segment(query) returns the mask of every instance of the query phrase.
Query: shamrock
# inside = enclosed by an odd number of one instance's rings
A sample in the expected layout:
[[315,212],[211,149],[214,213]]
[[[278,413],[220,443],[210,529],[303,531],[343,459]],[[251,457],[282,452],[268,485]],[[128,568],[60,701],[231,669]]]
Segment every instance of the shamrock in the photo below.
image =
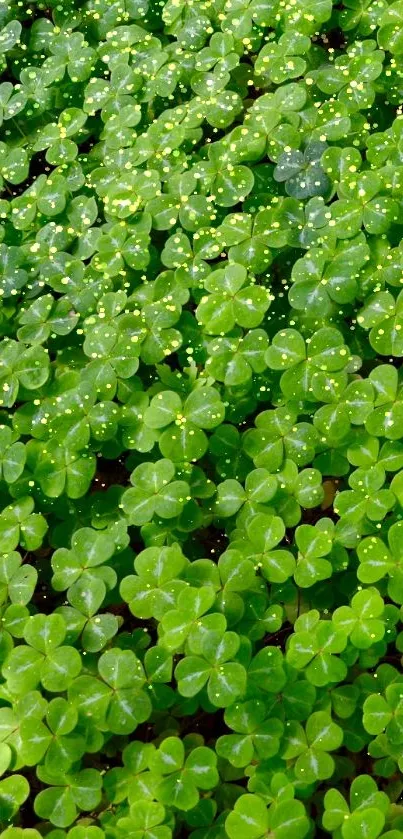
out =
[[273,17],[273,11],[265,6],[258,0],[242,0],[241,3],[236,0],[230,0],[229,4],[225,8],[223,28],[226,33],[232,33],[237,39],[241,37],[247,36],[251,33],[254,24],[261,26],[267,26],[271,24]]
[[260,513],[255,516],[251,516],[247,522],[245,538],[235,538],[230,547],[239,551],[242,556],[254,563],[255,569],[260,569],[263,576],[271,582],[283,583],[294,573],[295,563],[293,556],[289,551],[282,549],[275,550],[276,546],[282,541],[285,533],[284,524],[281,517]]
[[89,77],[94,56],[94,50],[88,45],[81,32],[75,32],[67,40],[61,33],[50,41],[50,49],[51,55],[45,61],[44,66],[47,72],[55,78],[62,78],[66,69],[69,75],[72,80],[83,81]]
[[327,791],[324,799],[325,809],[323,817],[323,824],[325,829],[333,831],[340,827],[343,839],[349,839],[355,835],[361,835],[369,831],[372,836],[377,837],[382,830],[385,820],[384,815],[388,812],[389,803],[385,793],[379,792],[375,780],[367,775],[360,775],[352,781],[350,789],[350,809],[345,799],[337,789],[332,788]]
[[49,294],[40,297],[30,305],[26,312],[22,309],[19,320],[22,325],[18,331],[18,338],[28,344],[37,345],[44,343],[51,335],[66,335],[74,328],[78,320],[78,315],[71,309],[69,301],[65,299],[55,305],[53,297]]
[[[236,633],[207,630],[200,646],[200,655],[186,655],[178,664],[175,671],[179,692],[184,696],[193,696],[197,693],[206,685],[209,699],[212,704],[219,707],[227,707],[243,694],[246,686],[246,672],[244,667],[239,663],[233,660],[239,648],[239,638]],[[190,639],[190,648],[192,644]]]
[[304,839],[326,831],[337,839],[403,839],[398,772],[403,769],[402,678],[397,665],[403,649],[403,589],[400,538],[403,519],[403,410],[402,406],[403,170],[403,0],[291,0],[191,0],[63,0],[0,3],[0,125],[0,329],[0,839],[173,839]]
[[12,484],[19,478],[23,471],[26,458],[26,452],[24,444],[18,441],[18,435],[5,425],[4,425],[0,427],[0,465],[2,477],[8,484]]
[[301,724],[292,722],[286,727],[282,752],[283,757],[287,759],[296,758],[295,769],[296,776],[305,783],[312,783],[316,780],[330,778],[334,770],[334,758],[328,753],[339,748],[343,740],[342,728],[333,722],[331,717],[326,711],[318,711],[311,714],[304,730]]
[[352,489],[337,493],[334,506],[337,513],[353,522],[362,522],[366,517],[372,521],[378,521],[383,519],[387,511],[395,507],[395,499],[393,490],[382,488],[385,481],[385,472],[380,464],[367,468],[359,468],[350,475],[349,482]]
[[[280,248],[285,246],[291,238],[293,230],[300,222],[298,208],[291,198],[261,209],[254,215],[246,213],[230,213],[216,231],[215,236],[219,241],[222,247],[227,248],[230,260],[242,265],[255,273],[261,274],[266,270],[273,260],[273,253],[269,248]],[[218,252],[221,247],[217,245]]]
[[206,363],[206,370],[217,380],[230,387],[235,387],[243,385],[251,379],[254,373],[262,373],[266,367],[264,356],[268,343],[266,333],[261,329],[252,330],[243,338],[240,333],[236,334],[235,330],[226,337],[218,338],[208,346],[209,357]]
[[190,170],[171,177],[167,185],[167,192],[156,198],[152,198],[146,205],[146,209],[152,216],[154,228],[160,230],[168,230],[175,226],[178,220],[184,229],[193,232],[209,224],[212,218],[209,203],[206,196],[195,193],[198,182],[194,171]]
[[208,46],[198,52],[195,65],[196,72],[207,71],[214,67],[218,69],[222,72],[233,69],[238,63],[238,55],[233,51],[236,43],[234,37],[228,33],[215,32],[211,37]]
[[281,514],[287,526],[295,526],[301,518],[301,507],[308,509],[318,506],[323,500],[325,496],[324,486],[322,482],[322,476],[318,469],[312,468],[303,469],[299,472],[294,459],[286,459],[281,469],[277,473],[278,489],[273,500],[273,505],[277,513]]
[[255,66],[255,71],[260,82],[270,81],[279,84],[299,76],[305,71],[306,65],[305,59],[299,56],[306,54],[310,46],[309,38],[305,35],[297,32],[288,31],[281,36],[278,41],[273,44],[269,43],[262,49],[258,55]]
[[73,446],[66,445],[61,446],[55,438],[44,444],[35,446],[32,451],[32,462],[34,474],[44,493],[52,498],[58,498],[65,490],[70,498],[79,498],[86,493],[94,475],[96,466],[94,457],[86,451],[79,451]]
[[160,619],[175,606],[181,591],[186,587],[185,582],[177,578],[185,567],[186,561],[178,545],[173,545],[168,547],[149,547],[139,553],[134,561],[134,566],[137,576],[129,575],[124,578],[120,587],[122,597],[129,605],[130,611],[135,615],[144,619],[158,614]]
[[122,496],[121,505],[124,512],[128,517],[131,524],[141,525],[150,520],[155,513],[163,518],[172,518],[180,513],[189,497],[189,485],[184,481],[174,481],[175,471],[174,464],[169,459],[158,460],[155,464],[140,464],[131,475],[131,481],[133,488],[126,490]]
[[403,716],[402,689],[400,683],[391,684],[386,687],[384,695],[376,694],[370,694],[365,700],[363,708],[363,723],[366,730],[371,734],[379,734],[385,730],[388,737],[392,743],[401,744],[403,737]]
[[67,770],[76,760],[77,754],[85,754],[85,740],[83,736],[73,733],[76,727],[78,716],[77,710],[69,707],[68,703],[63,697],[57,697],[49,703],[46,713],[46,725],[35,717],[23,719],[20,726],[21,748],[21,757],[27,765],[31,765],[44,762],[45,767],[51,772],[57,772],[63,769]]
[[135,270],[141,270],[147,267],[149,258],[147,247],[149,243],[149,234],[151,227],[151,219],[148,213],[139,213],[132,216],[129,221],[109,222],[103,226],[101,235],[97,242],[97,251],[92,260],[92,265],[99,273],[117,277],[126,265]]
[[356,593],[351,601],[351,606],[341,606],[335,610],[332,619],[336,627],[349,636],[352,644],[359,649],[367,649],[383,637],[385,630],[384,622],[379,619],[384,609],[384,603],[382,598],[376,590],[367,589]]
[[402,410],[400,399],[402,392],[398,382],[398,374],[396,368],[389,364],[382,364],[371,372],[369,378],[375,389],[376,395],[374,404],[375,409],[366,420],[365,426],[368,432],[376,435],[380,434],[391,440],[399,439],[400,435],[397,428]]
[[378,11],[375,4],[370,0],[365,0],[365,3],[359,7],[356,6],[355,0],[348,0],[343,11],[340,12],[339,18],[344,30],[347,31],[351,28],[356,28],[359,33],[365,35],[370,35],[374,28],[377,24],[379,19],[379,12],[387,7],[382,2]]
[[78,146],[70,138],[81,132],[86,121],[86,114],[78,108],[68,108],[61,112],[57,123],[50,124],[44,129],[39,129],[34,146],[34,151],[40,151],[47,148],[46,158],[49,163],[55,165],[75,159],[78,152]]
[[3,509],[0,515],[0,532],[2,539],[2,550],[8,552],[13,551],[19,544],[28,550],[36,550],[41,544],[44,536],[48,528],[46,521],[42,514],[33,512],[35,508],[34,500],[30,497],[21,497],[21,498]]
[[341,56],[336,59],[333,65],[327,64],[310,75],[320,90],[328,94],[338,93],[338,97],[349,106],[351,112],[369,107],[373,102],[375,94],[375,88],[372,82],[377,79],[381,72],[384,53],[376,48],[376,44],[373,40],[369,39],[361,42],[356,42],[346,56]]
[[73,644],[79,639],[84,649],[89,652],[99,652],[117,632],[119,627],[119,622],[116,616],[108,612],[99,614],[98,611],[102,605],[106,594],[106,586],[103,580],[88,573],[84,572],[78,580],[70,586],[67,593],[68,605],[59,606],[56,612],[62,616],[66,626],[66,636],[69,642]]
[[326,148],[326,143],[314,142],[306,147],[303,153],[298,150],[285,151],[279,158],[273,174],[275,179],[280,183],[285,182],[285,188],[288,195],[299,199],[326,194],[329,189],[330,182],[321,164],[321,158]]
[[25,107],[26,101],[26,97],[23,90],[16,91],[12,83],[7,81],[5,81],[0,84],[0,124],[2,125],[4,121],[16,116]]
[[382,180],[374,173],[362,173],[353,184],[346,185],[344,189],[340,188],[341,196],[332,214],[336,234],[341,238],[350,238],[359,232],[362,224],[369,233],[377,234],[385,232],[393,222],[398,220],[398,206],[392,197],[379,195],[382,190]]
[[[91,77],[85,88],[83,110],[91,116],[101,109],[106,122],[109,114],[114,115],[126,107],[124,123],[128,122],[128,115],[130,115],[129,125],[136,125],[135,114],[140,111],[133,102],[130,94],[140,87],[141,79],[132,69],[118,64],[118,66],[112,68],[110,79],[103,79],[96,76]],[[104,8],[105,20],[107,19],[108,10]]]
[[196,311],[197,318],[205,326],[208,333],[215,334],[231,331],[235,324],[249,329],[258,326],[270,304],[270,296],[268,290],[252,284],[247,279],[247,271],[243,266],[233,263],[208,275],[204,283],[205,287],[211,294],[202,299]]
[[[334,303],[339,305],[353,302],[357,294],[357,282],[354,275],[365,265],[369,253],[365,238],[363,234],[354,235],[357,231],[350,225],[347,211],[344,228],[348,242],[334,243],[327,253],[318,246],[309,251],[309,256],[304,256],[296,261],[292,270],[292,277],[293,284],[289,292],[289,300],[291,305],[299,311],[308,310],[312,317],[319,318],[330,315],[334,308]],[[334,223],[334,227],[329,228],[340,237],[340,232]]]
[[266,362],[271,369],[282,371],[280,384],[283,392],[288,399],[300,398],[321,399],[323,389],[330,393],[334,392],[340,394],[347,383],[346,376],[344,371],[349,359],[348,349],[345,345],[341,334],[335,328],[323,328],[315,333],[307,343],[295,329],[282,330],[274,336],[271,347],[266,351]]
[[6,144],[0,142],[0,184],[3,186],[4,181],[14,184],[22,183],[27,177],[29,169],[29,159],[25,149],[8,149]]
[[4,554],[0,557],[0,602],[5,603],[8,599],[13,604],[26,605],[30,601],[36,585],[38,575],[36,569],[31,565],[27,563],[22,564],[22,556],[16,551],[12,551]]
[[[242,552],[230,546],[220,557],[217,564],[209,560],[196,560],[189,565],[186,570],[186,580],[192,585],[207,585],[212,586],[217,595],[217,601],[220,605],[223,614],[231,619],[234,614],[238,616],[244,612],[244,603],[243,596],[248,590],[256,595],[260,585],[255,573],[256,569],[250,559],[245,559]],[[199,626],[204,626],[202,621]]]
[[349,383],[340,395],[340,388],[345,374],[341,373],[339,377],[325,375],[315,381],[315,391],[317,396],[327,403],[316,411],[314,417],[314,426],[324,434],[331,446],[337,445],[348,436],[352,425],[362,425],[373,411],[374,399],[374,389],[369,381],[357,379]]
[[220,424],[224,416],[224,408],[217,390],[212,387],[195,389],[187,398],[183,404],[179,395],[171,391],[163,391],[155,396],[146,410],[144,419],[147,426],[152,429],[162,429],[158,442],[159,448],[164,458],[172,459],[174,463],[184,461],[197,461],[207,449],[208,441],[203,429],[211,430]]
[[125,830],[142,837],[147,837],[150,833],[158,839],[171,839],[172,832],[169,826],[163,824],[165,817],[165,808],[159,803],[146,800],[141,800],[130,807],[130,815],[119,819],[117,823],[118,830]]
[[108,440],[116,434],[119,412],[115,403],[106,399],[99,402],[94,388],[89,388],[87,384],[81,383],[74,388],[68,390],[50,400],[43,400],[35,415],[34,420],[37,436],[50,436],[51,440],[64,439],[65,446],[77,451],[84,450],[92,437],[101,440]]
[[323,517],[314,527],[310,525],[302,525],[297,528],[295,534],[295,538],[298,549],[298,554],[296,567],[294,573],[294,578],[297,584],[303,588],[308,587],[323,579],[327,579],[332,573],[332,566],[330,561],[324,558],[329,554],[332,548],[332,521]]
[[[200,181],[204,193],[208,195],[212,194],[216,195],[216,200],[219,207],[232,207],[244,199],[251,192],[254,182],[253,172],[247,167],[241,164],[234,165],[230,163],[224,168],[220,156],[220,150],[210,147],[208,151],[208,159],[195,165],[193,172],[196,178]],[[237,93],[229,94],[229,107],[231,114],[235,117],[238,109],[240,109],[240,102]],[[226,103],[224,98],[223,105],[225,110]]]
[[12,774],[14,775],[0,780],[0,802],[1,812],[5,818],[10,819],[14,817],[29,796],[29,786],[28,782],[24,776],[19,774]]
[[19,248],[0,243],[0,287],[2,291],[2,297],[7,298],[16,294],[28,281],[28,273],[22,266],[24,262],[23,254]]
[[235,514],[244,504],[252,513],[256,508],[260,509],[259,505],[270,501],[275,494],[277,487],[277,480],[267,469],[261,468],[250,471],[245,480],[245,488],[238,480],[232,479],[228,479],[218,484],[217,489],[216,510],[218,515],[226,517]]
[[287,681],[287,677],[285,672],[283,654],[277,647],[266,646],[262,649],[253,657],[248,669],[248,682],[252,685],[258,696],[263,696],[267,693],[274,694],[278,694],[285,686]]
[[148,364],[157,363],[178,349],[182,343],[182,336],[178,329],[172,327],[178,322],[181,312],[181,303],[186,302],[188,295],[187,291],[183,290],[183,294],[175,293],[175,303],[172,285],[168,275],[148,286],[147,293],[133,295],[132,300],[141,304],[141,317],[138,307],[133,311],[132,315],[123,319],[123,324],[127,326],[133,342],[140,341],[140,356],[144,362]]
[[212,605],[215,599],[215,593],[213,587],[209,586],[205,586],[199,589],[188,586],[179,592],[177,600],[177,608],[166,611],[161,622],[161,626],[163,633],[161,641],[161,645],[166,649],[170,651],[183,645],[196,623],[203,628],[205,624],[208,628],[208,621],[207,616],[202,618]]
[[14,198],[12,203],[13,221],[17,229],[22,230],[26,230],[32,223],[39,213],[47,217],[52,218],[63,212],[66,206],[69,189],[67,181],[60,172],[56,169],[54,173],[47,178],[44,174],[39,176],[19,197]]
[[283,733],[283,725],[280,720],[268,718],[264,703],[260,700],[249,701],[232,705],[225,710],[224,717],[226,725],[236,733],[232,734],[225,734],[217,739],[217,751],[220,756],[225,758],[236,767],[241,767],[251,763],[254,757],[266,760],[276,754],[279,750],[281,737]]
[[98,660],[98,677],[87,675],[81,675],[72,682],[69,691],[69,699],[72,704],[77,706],[80,713],[85,717],[92,717],[95,724],[102,728],[106,724],[110,730],[117,734],[131,734],[140,723],[148,719],[151,706],[149,698],[142,688],[146,680],[144,670],[140,662],[132,650],[115,648],[105,651]]
[[392,525],[388,532],[388,548],[382,539],[376,536],[372,536],[362,539],[357,549],[358,556],[360,563],[357,573],[359,579],[367,584],[376,583],[384,577],[388,577],[388,594],[397,603],[403,603],[403,579],[401,566],[401,556],[402,552],[401,541],[401,536],[403,524],[399,521]]
[[333,625],[333,621],[320,620],[317,610],[312,610],[305,615],[297,619],[295,633],[290,639],[286,657],[289,664],[299,670],[304,669],[308,680],[314,685],[318,687],[341,681],[347,672],[346,663],[336,655],[344,651],[347,643],[347,634],[349,627],[345,628],[342,621]]
[[59,548],[53,553],[51,563],[54,574],[53,579],[53,584],[56,590],[63,591],[67,589],[71,590],[75,583],[84,577],[86,584],[91,584],[92,580],[102,581],[105,587],[113,588],[116,581],[116,575],[112,568],[104,565],[113,555],[115,551],[115,542],[108,533],[99,532],[90,528],[80,528],[74,532],[71,541],[71,549]]
[[100,772],[92,768],[66,773],[56,768],[51,771],[42,766],[37,769],[39,778],[50,785],[35,796],[34,807],[35,813],[42,819],[50,819],[56,827],[67,827],[73,823],[79,811],[90,811],[97,806],[101,798],[102,778]]
[[91,318],[83,349],[86,355],[94,360],[88,365],[86,374],[91,383],[97,385],[98,390],[107,394],[113,396],[116,389],[118,378],[126,378],[134,375],[138,368],[139,347],[137,347],[137,341],[132,341],[130,332],[126,330],[119,331],[118,326],[114,324],[104,325],[95,321],[96,325],[91,327],[95,319]]
[[122,439],[125,446],[129,449],[136,449],[137,451],[146,452],[151,450],[157,438],[158,432],[147,427],[144,422],[144,413],[149,404],[149,399],[147,395],[140,391],[129,394],[127,400],[122,407],[121,413],[119,419],[119,424],[122,429]]
[[268,810],[262,799],[258,795],[246,794],[239,797],[232,812],[228,815],[225,823],[226,831],[230,839],[237,839],[242,830],[245,839],[260,839],[270,832],[277,839],[286,839],[287,834],[292,839],[303,839],[309,828],[309,824],[303,804],[296,800],[283,801]]
[[155,749],[154,745],[133,740],[122,750],[122,766],[113,767],[106,772],[104,778],[104,786],[108,800],[119,803],[127,798],[130,804],[134,804],[141,800],[154,798],[153,792],[154,788],[153,780],[148,767],[151,755]]
[[253,460],[254,465],[258,468],[264,467],[273,473],[283,465],[285,457],[295,461],[299,466],[303,466],[313,460],[318,439],[316,430],[306,422],[296,423],[297,415],[290,409],[281,407],[276,409],[270,409],[258,414],[255,421],[256,429],[251,429],[244,434],[243,445],[245,451]]
[[402,45],[401,36],[399,30],[399,24],[401,16],[401,6],[394,2],[391,7],[386,8],[382,13],[379,22],[380,27],[378,41],[380,47],[383,48],[388,44],[387,48],[394,54],[400,55],[402,50]]
[[49,360],[48,353],[41,347],[31,347],[23,350],[20,344],[10,339],[4,339],[0,352],[0,382],[2,393],[0,405],[4,407],[11,407],[16,400],[21,387],[31,390],[35,390],[41,387],[47,380],[49,373]]
[[365,307],[360,313],[357,318],[360,325],[367,329],[370,328],[370,334],[369,334],[371,346],[382,355],[392,354],[399,357],[403,351],[401,341],[399,334],[402,325],[401,320],[401,315],[403,298],[401,292],[396,299],[389,291],[376,293],[369,298]]
[[48,692],[58,692],[67,688],[81,671],[81,658],[79,652],[72,647],[63,645],[66,632],[65,624],[61,616],[56,614],[48,615],[38,614],[31,617],[26,621],[23,632],[23,636],[26,644],[14,648],[9,654],[4,663],[2,672],[11,690],[18,694],[34,689],[41,683]]
[[219,778],[216,766],[216,757],[213,751],[203,746],[194,748],[185,758],[185,747],[179,738],[171,736],[164,739],[159,747],[152,755],[150,759],[150,768],[157,781],[156,792],[157,800],[162,804],[172,806],[185,811],[192,809],[197,803],[199,799],[199,790],[211,790],[218,784]]

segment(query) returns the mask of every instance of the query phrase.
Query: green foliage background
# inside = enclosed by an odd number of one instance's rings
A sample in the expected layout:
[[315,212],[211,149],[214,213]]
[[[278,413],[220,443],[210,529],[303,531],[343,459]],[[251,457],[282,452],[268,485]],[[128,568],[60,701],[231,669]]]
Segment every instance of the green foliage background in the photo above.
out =
[[0,839],[241,839],[403,839],[403,630],[403,289],[403,1],[378,0],[103,0],[0,1],[0,330]]

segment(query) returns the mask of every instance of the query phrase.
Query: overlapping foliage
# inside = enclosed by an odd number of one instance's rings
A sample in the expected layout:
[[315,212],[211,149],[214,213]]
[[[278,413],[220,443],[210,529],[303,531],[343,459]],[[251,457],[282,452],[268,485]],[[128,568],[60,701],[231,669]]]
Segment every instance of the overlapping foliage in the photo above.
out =
[[0,5],[1,226],[0,231],[0,501],[0,826],[2,839],[270,839],[402,839],[403,675],[403,385],[400,368],[403,351],[403,1],[360,0],[148,0],[4,0]]

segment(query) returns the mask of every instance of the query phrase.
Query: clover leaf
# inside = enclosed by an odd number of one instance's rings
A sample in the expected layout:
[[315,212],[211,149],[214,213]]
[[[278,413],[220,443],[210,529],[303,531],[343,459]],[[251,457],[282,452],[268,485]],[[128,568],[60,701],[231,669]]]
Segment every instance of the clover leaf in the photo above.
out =
[[83,576],[88,580],[94,579],[103,581],[105,585],[113,587],[116,580],[115,572],[108,565],[105,569],[101,566],[115,553],[115,544],[108,534],[96,531],[90,528],[81,528],[73,534],[71,542],[71,549],[59,548],[55,551],[52,557],[52,568],[54,573],[53,584],[56,590],[62,591],[70,588]]
[[34,550],[40,547],[48,527],[46,520],[42,514],[33,512],[35,508],[34,500],[31,497],[25,496],[18,500],[3,509],[0,515],[0,532],[2,535],[2,541],[3,550],[8,552],[14,550],[19,544],[28,550]]
[[203,746],[194,748],[186,758],[183,743],[176,737],[167,737],[153,754],[150,763],[151,772],[157,775],[156,797],[162,804],[173,806],[185,811],[192,809],[197,803],[199,799],[199,790],[210,790],[217,785],[219,776],[216,767],[216,757],[213,751]]
[[257,795],[246,794],[239,797],[232,813],[226,819],[226,831],[230,839],[235,839],[242,829],[247,839],[259,839],[265,835],[269,829],[277,839],[285,839],[287,834],[294,839],[305,836],[308,829],[308,822],[303,804],[297,801],[281,802],[271,812]]
[[30,718],[23,720],[20,727],[21,745],[21,754],[25,763],[31,765],[42,762],[45,756],[44,765],[50,772],[69,769],[72,764],[76,762],[76,756],[85,753],[85,740],[83,736],[74,732],[77,723],[78,715],[75,709],[70,708],[66,700],[61,697],[50,700],[46,716],[46,725],[34,718]]
[[341,827],[343,837],[348,837],[352,835],[352,831],[357,831],[357,835],[369,830],[375,838],[382,830],[384,822],[384,816],[387,812],[389,805],[388,800],[384,793],[379,791],[373,778],[367,775],[360,775],[353,780],[350,789],[350,801],[351,813],[345,798],[335,789],[328,790],[325,797],[325,812],[323,818],[323,823],[326,829],[332,830]]
[[150,547],[139,553],[134,562],[134,566],[137,576],[131,575],[124,577],[120,586],[121,594],[124,600],[128,602],[131,612],[142,619],[157,615],[160,619],[175,606],[180,593],[185,586],[185,582],[177,578],[187,563],[178,545],[174,546]]
[[334,613],[333,618],[335,625],[349,635],[353,645],[360,649],[366,649],[378,641],[382,639],[385,629],[383,622],[378,617],[383,614],[384,607],[384,603],[380,595],[376,591],[364,590],[354,595],[351,602],[351,607],[343,606],[339,607]]
[[283,731],[283,726],[280,720],[272,719],[267,719],[267,713],[263,702],[259,700],[252,700],[244,703],[233,705],[226,709],[224,716],[227,726],[236,733],[221,736],[217,742],[217,751],[220,756],[225,758],[236,767],[241,767],[251,763],[255,756],[266,760],[279,752],[280,741]]
[[297,669],[305,669],[307,678],[315,687],[341,681],[346,673],[346,664],[336,655],[345,649],[347,641],[347,636],[344,625],[326,621],[320,621],[313,615],[312,627],[306,629],[297,625],[295,633],[290,640],[286,658],[289,664]]
[[230,544],[232,548],[238,550],[245,558],[253,563],[256,569],[260,569],[263,576],[271,582],[283,583],[293,574],[295,567],[295,561],[291,553],[282,549],[276,549],[278,544],[282,541],[285,531],[284,523],[280,517],[261,513],[248,519],[244,540],[236,540]]
[[84,769],[78,772],[65,775],[60,769],[52,772],[41,768],[40,777],[47,781],[50,785],[47,789],[41,791],[36,797],[34,803],[35,812],[40,818],[49,819],[58,827],[67,827],[75,820],[78,811],[90,811],[100,802],[102,781],[100,773],[94,769]]
[[329,180],[319,161],[327,146],[319,142],[310,144],[303,153],[298,150],[285,151],[279,158],[273,174],[275,179],[280,183],[285,182],[285,188],[288,195],[298,199],[327,194],[329,187]]
[[188,497],[189,487],[185,481],[173,481],[175,470],[173,463],[167,459],[163,459],[154,464],[142,464],[135,469],[130,478],[134,488],[128,490],[123,494],[121,503],[124,511],[129,518],[130,523],[140,525],[144,524],[152,518],[155,513],[163,518],[171,518],[180,513]]
[[115,734],[128,734],[134,731],[139,724],[148,718],[150,707],[150,700],[142,688],[145,683],[144,669],[134,653],[129,649],[110,649],[103,653],[98,662],[99,679],[89,675],[83,675],[75,679],[69,691],[69,697],[73,704],[77,704],[80,712],[93,718],[95,723],[102,727],[105,723]]
[[[330,716],[324,711],[317,711],[310,716],[307,722],[305,732],[300,725],[301,732],[301,745],[295,745],[292,756],[296,756],[295,771],[297,776],[305,783],[311,783],[316,780],[328,778],[332,775],[334,767],[334,761],[329,753],[339,747],[343,739],[342,729],[332,721]],[[290,751],[287,747],[287,734],[284,755],[288,755]],[[293,737],[290,730],[289,736]]]
[[285,457],[294,461],[299,466],[304,466],[313,460],[318,439],[316,430],[306,422],[296,423],[296,414],[282,407],[275,409],[269,409],[257,415],[255,422],[256,429],[251,429],[245,433],[243,443],[244,449],[257,468],[265,468],[272,472],[280,469],[284,462]]
[[294,573],[294,577],[298,585],[304,588],[329,577],[332,573],[332,566],[328,559],[323,559],[328,555],[332,548],[332,539],[331,532],[327,529],[329,522],[323,519],[314,527],[307,525],[302,525],[297,528],[295,536],[297,545],[299,550],[296,569]]
[[152,835],[160,839],[170,839],[172,833],[169,826],[163,824],[165,817],[165,809],[160,803],[144,800],[138,802],[130,808],[130,815],[119,819],[117,825],[118,830],[127,830],[138,836],[146,837]]
[[241,265],[233,263],[224,268],[213,272],[206,278],[205,289],[212,293],[202,299],[196,312],[199,321],[205,326],[208,333],[217,334],[230,331],[237,324],[248,329],[258,326],[270,304],[269,292],[265,289],[248,283],[246,269]]
[[317,331],[307,345],[301,335],[294,329],[285,330],[275,335],[271,346],[266,353],[266,362],[272,369],[282,371],[281,382],[281,387],[287,399],[302,398],[318,398],[322,401],[321,388],[326,386],[325,378],[330,381],[336,393],[345,384],[345,378],[342,372],[348,361],[348,351],[339,332],[331,328],[327,328]]
[[3,674],[11,690],[18,694],[34,689],[40,682],[45,689],[51,692],[56,692],[67,688],[81,671],[81,656],[75,648],[63,644],[66,632],[64,621],[60,615],[49,615],[37,614],[27,620],[24,627],[23,634],[26,645],[17,646],[9,653],[3,666]]
[[244,667],[233,659],[238,651],[239,645],[239,640],[236,634],[231,632],[222,633],[212,630],[207,632],[201,647],[201,656],[186,655],[178,665],[175,671],[179,692],[185,696],[193,696],[197,693],[207,684],[207,691],[211,704],[220,707],[226,707],[243,694],[246,686],[246,672]]
[[195,461],[201,457],[207,449],[208,443],[204,429],[210,430],[219,425],[224,416],[224,407],[216,390],[211,387],[197,389],[189,395],[183,404],[178,394],[171,391],[164,391],[153,398],[145,413],[145,424],[152,429],[163,429],[158,441],[160,450],[164,458],[171,459],[175,462],[188,461]]

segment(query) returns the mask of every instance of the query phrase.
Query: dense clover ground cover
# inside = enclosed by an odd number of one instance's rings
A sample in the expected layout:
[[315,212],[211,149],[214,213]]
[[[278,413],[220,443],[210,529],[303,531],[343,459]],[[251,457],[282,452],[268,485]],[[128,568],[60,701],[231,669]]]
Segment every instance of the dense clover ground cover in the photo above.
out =
[[148,0],[1,0],[0,171],[0,470],[0,839],[242,839],[403,839],[403,379],[403,1],[361,0]]

